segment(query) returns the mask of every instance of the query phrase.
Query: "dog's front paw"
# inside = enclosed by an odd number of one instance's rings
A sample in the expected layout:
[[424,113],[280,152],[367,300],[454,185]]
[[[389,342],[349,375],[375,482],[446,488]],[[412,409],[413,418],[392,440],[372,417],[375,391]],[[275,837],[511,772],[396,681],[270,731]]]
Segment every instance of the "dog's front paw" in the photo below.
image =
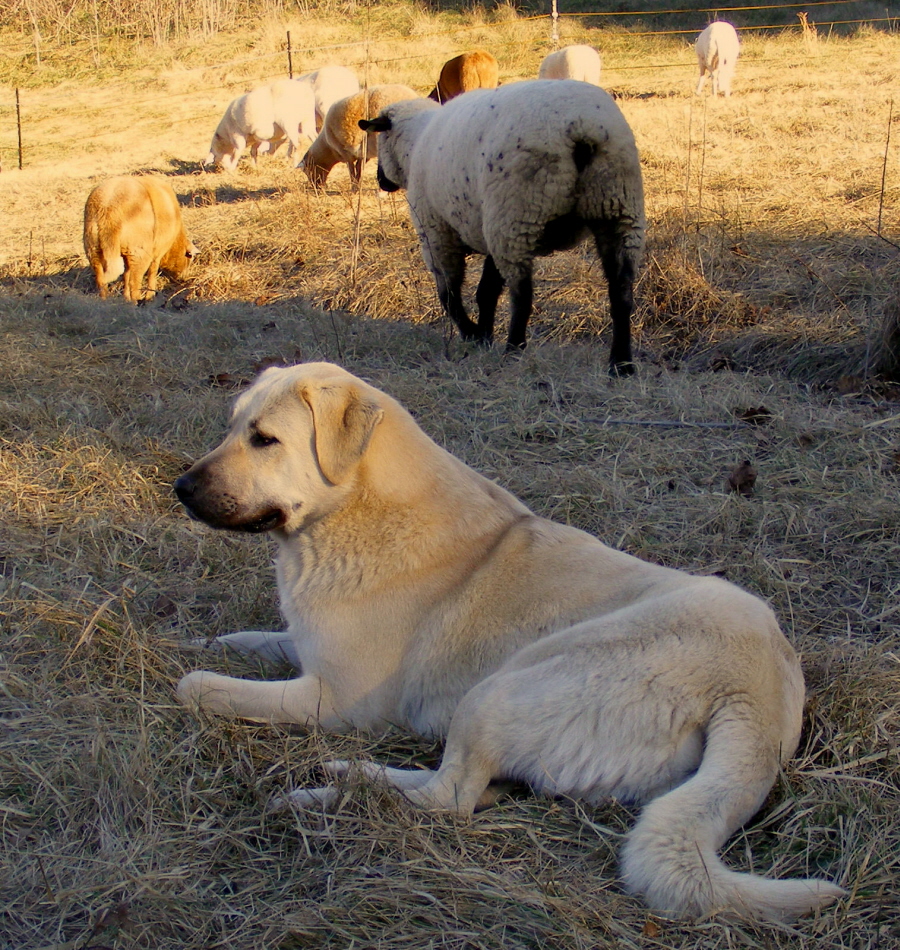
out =
[[203,671],[194,671],[182,677],[176,688],[176,696],[181,703],[189,708],[197,709],[202,705],[203,681],[207,674]]
[[242,685],[240,681],[209,671],[194,671],[183,677],[176,688],[176,696],[181,703],[188,708],[195,711],[201,710],[205,713],[234,717],[239,714],[233,700],[236,688]]

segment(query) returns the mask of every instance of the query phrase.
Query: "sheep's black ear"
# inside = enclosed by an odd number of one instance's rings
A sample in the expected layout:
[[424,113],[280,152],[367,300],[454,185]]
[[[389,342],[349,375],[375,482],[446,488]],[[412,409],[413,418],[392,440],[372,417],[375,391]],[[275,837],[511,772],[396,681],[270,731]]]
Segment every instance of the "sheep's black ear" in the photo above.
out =
[[379,116],[372,120],[361,119],[358,123],[360,128],[365,131],[382,132],[391,130],[392,126],[391,120],[385,116]]

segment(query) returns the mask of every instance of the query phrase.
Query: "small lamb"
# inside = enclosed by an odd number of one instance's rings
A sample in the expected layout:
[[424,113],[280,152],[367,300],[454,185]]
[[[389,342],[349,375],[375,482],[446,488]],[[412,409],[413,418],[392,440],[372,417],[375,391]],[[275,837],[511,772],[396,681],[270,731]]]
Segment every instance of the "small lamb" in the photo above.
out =
[[695,44],[699,67],[699,79],[695,94],[701,94],[709,74],[712,78],[712,91],[714,96],[721,90],[725,98],[731,95],[731,84],[740,50],[740,42],[735,28],[729,23],[722,21],[714,21],[702,31]]
[[95,275],[96,284],[101,298],[107,298],[107,285],[124,273],[124,298],[134,304],[141,298],[141,284],[146,273],[148,291],[155,292],[160,267],[180,277],[197,251],[186,235],[178,199],[170,184],[160,179],[147,176],[118,176],[102,182],[91,191],[85,206],[83,238],[86,255]]
[[312,88],[315,99],[316,126],[320,131],[323,126],[328,110],[336,102],[360,91],[359,79],[351,69],[341,66],[325,66],[297,77],[296,82],[308,85]]
[[203,164],[219,163],[227,172],[235,169],[245,148],[249,147],[254,164],[259,153],[274,152],[284,141],[288,140],[288,156],[294,166],[298,165],[305,149],[301,149],[301,143],[309,144],[316,137],[315,104],[314,92],[311,85],[287,79],[280,79],[234,99],[227,108],[214,134],[208,155]]
[[[490,91],[475,90],[441,107],[427,99],[396,103],[361,127],[380,132],[378,182],[386,192],[406,188],[412,219],[419,236],[424,260],[433,275],[443,309],[459,328],[463,339],[487,343],[492,340],[497,303],[504,284],[510,286],[511,308],[507,349],[524,349],[527,323],[532,309],[532,270],[534,257],[573,247],[592,234],[607,278],[613,329],[609,371],[620,376],[633,373],[630,328],[635,276],[644,242],[645,222],[642,178],[634,135],[617,105],[605,91],[587,83],[569,80],[519,82]],[[466,314],[461,295],[467,252],[487,255],[476,295],[479,315],[477,324]]]
[[570,79],[583,81],[599,86],[602,64],[599,52],[589,45],[571,45],[549,54],[540,63],[538,79]]
[[429,94],[429,98],[440,103],[446,102],[464,92],[479,88],[492,89],[499,85],[499,66],[495,56],[481,49],[461,54],[447,61],[442,68],[437,85]]
[[377,116],[382,109],[397,101],[420,98],[419,94],[409,87],[401,84],[388,84],[371,87],[368,91],[359,92],[333,104],[329,109],[321,132],[303,158],[302,167],[313,184],[319,187],[324,185],[333,167],[341,161],[347,164],[351,180],[355,186],[360,182],[365,162],[377,156],[377,138],[375,133],[362,131],[359,121]]

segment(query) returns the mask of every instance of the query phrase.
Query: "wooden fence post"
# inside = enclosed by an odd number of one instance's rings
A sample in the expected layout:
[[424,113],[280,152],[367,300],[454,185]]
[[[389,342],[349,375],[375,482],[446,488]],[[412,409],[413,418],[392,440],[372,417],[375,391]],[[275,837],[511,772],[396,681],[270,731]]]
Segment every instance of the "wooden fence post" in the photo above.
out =
[[15,91],[17,126],[18,146],[18,165],[20,171],[23,167],[23,152],[22,137],[21,116],[19,90],[17,87]]
[[291,38],[291,34],[288,30],[286,34],[287,38],[287,46],[288,66],[289,78],[292,79],[293,78],[292,55]]

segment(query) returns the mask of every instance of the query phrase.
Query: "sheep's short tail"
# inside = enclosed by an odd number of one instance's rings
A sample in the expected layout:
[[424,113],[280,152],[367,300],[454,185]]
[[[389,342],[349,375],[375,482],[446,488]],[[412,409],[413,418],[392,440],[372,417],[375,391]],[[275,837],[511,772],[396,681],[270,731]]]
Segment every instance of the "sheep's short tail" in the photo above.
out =
[[728,870],[716,853],[729,835],[755,813],[771,786],[777,767],[777,757],[762,737],[754,736],[748,722],[731,721],[719,725],[711,724],[701,768],[691,779],[648,804],[629,836],[623,854],[623,879],[629,891],[642,895],[655,911],[680,917],[703,916],[717,912],[787,923],[845,895],[845,890],[829,882],[812,879],[775,880]]
[[121,254],[117,254],[111,253],[108,249],[101,245],[100,248],[100,258],[94,265],[95,273],[106,283],[111,283],[123,274],[125,269],[125,262]]
[[84,224],[84,242],[86,252],[99,284],[111,283],[123,274],[125,269],[125,262],[118,245],[118,222],[114,220],[110,221],[102,211]]

